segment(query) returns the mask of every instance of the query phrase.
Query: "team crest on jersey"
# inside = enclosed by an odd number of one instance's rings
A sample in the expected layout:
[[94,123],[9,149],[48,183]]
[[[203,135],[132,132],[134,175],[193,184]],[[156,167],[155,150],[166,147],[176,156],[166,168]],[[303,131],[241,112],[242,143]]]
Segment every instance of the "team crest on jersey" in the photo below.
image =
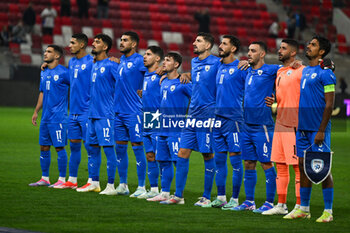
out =
[[289,70],[287,73],[288,77],[289,76],[292,74],[292,70]]
[[175,89],[175,85],[172,85],[170,88],[171,91],[174,91]]
[[156,77],[156,75],[152,75],[151,80],[154,81]]
[[101,67],[100,70],[101,73],[104,73],[105,69],[105,67]]
[[261,75],[262,75],[263,71],[264,70],[258,70],[258,74]]
[[56,81],[60,78],[59,77],[58,75],[54,75],[54,81]]
[[311,76],[312,80],[313,79],[317,76],[317,73],[313,73]]
[[210,66],[208,65],[207,66],[206,64],[205,69],[207,72],[210,70]]
[[86,68],[86,64],[83,64],[81,67],[82,71],[83,70]]
[[128,62],[127,65],[128,68],[130,69],[132,67],[133,63],[132,62]]
[[231,68],[229,71],[229,74],[232,75],[234,73],[235,69]]

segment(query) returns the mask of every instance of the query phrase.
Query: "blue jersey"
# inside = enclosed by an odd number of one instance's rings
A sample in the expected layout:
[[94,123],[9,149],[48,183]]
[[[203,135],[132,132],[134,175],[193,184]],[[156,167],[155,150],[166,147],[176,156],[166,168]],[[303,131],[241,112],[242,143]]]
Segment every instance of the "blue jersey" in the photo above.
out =
[[40,92],[43,92],[43,105],[41,123],[66,123],[67,118],[68,104],[69,78],[68,69],[61,65],[59,65],[52,69],[46,69],[43,71],[41,71]]
[[[325,86],[332,85],[336,85],[336,78],[333,72],[330,69],[324,70],[318,65],[312,67],[308,66],[303,69],[302,74],[300,91],[299,110],[299,121],[298,130],[318,131],[323,117],[323,113],[325,108]],[[330,132],[331,128],[331,122],[329,121],[325,131]]]
[[91,55],[87,55],[79,59],[75,57],[71,58],[68,65],[69,69],[70,83],[70,114],[84,114],[88,112],[89,108],[90,93],[91,73],[92,68],[93,64],[93,58]]
[[155,112],[159,109],[161,98],[159,80],[160,82],[160,76],[158,75],[154,72],[148,73],[150,72],[146,72],[144,76],[143,86],[142,93],[142,97],[143,111],[146,112]]
[[120,60],[120,64],[118,70],[119,77],[118,84],[118,88],[116,88],[115,97],[115,103],[114,110],[116,113],[131,114],[142,114],[142,104],[141,99],[137,93],[137,89],[141,91],[145,72],[148,70],[144,65],[143,58],[139,53],[135,53],[129,57],[122,56]]
[[[192,83],[185,84],[181,84],[178,78],[176,79],[164,79],[161,85],[161,89],[162,97],[160,105],[161,121],[161,129],[159,135],[162,136],[180,136],[181,130],[185,124],[186,113],[191,96],[192,88]],[[184,123],[181,127],[180,121]]]
[[192,59],[191,64],[192,68],[191,72],[192,86],[192,94],[190,106],[189,111],[189,115],[192,115],[192,117],[205,117],[209,118],[214,116],[215,105],[216,89],[216,76],[220,62],[220,58],[211,55],[201,61],[198,57]]
[[216,115],[231,119],[237,121],[243,121],[243,101],[245,82],[247,71],[240,70],[237,66],[238,66],[239,60],[235,60],[234,62],[227,64],[223,64],[219,67],[218,72],[216,78],[216,106],[215,113]]
[[245,85],[244,108],[244,119],[245,123],[249,124],[262,125],[273,125],[274,123],[272,116],[271,108],[266,106],[265,99],[266,96],[271,96],[274,90],[274,85],[278,69],[283,66],[277,65],[264,64],[260,69],[254,69],[250,68],[247,75]]
[[114,119],[114,115],[115,115],[113,110],[115,89],[116,83],[118,76],[117,72],[118,64],[109,60],[108,58],[100,61],[96,61],[92,68],[91,83],[91,93],[89,113],[89,118],[103,118]]

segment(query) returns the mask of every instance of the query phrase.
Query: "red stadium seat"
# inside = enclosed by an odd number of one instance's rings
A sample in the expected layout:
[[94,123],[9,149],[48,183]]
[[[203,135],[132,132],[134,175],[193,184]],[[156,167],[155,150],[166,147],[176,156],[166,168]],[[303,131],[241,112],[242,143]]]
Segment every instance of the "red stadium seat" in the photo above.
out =
[[12,53],[17,54],[20,52],[20,47],[18,43],[11,43],[13,42],[9,43],[9,47]]
[[43,37],[42,35],[42,40],[43,44],[52,44],[53,42],[53,37],[50,35],[44,35]]
[[8,5],[9,11],[9,13],[12,14],[16,14],[20,13],[19,10],[19,8],[17,4],[10,4]]
[[27,54],[21,54],[20,57],[21,63],[26,64],[31,64],[32,63],[31,56]]
[[341,34],[339,34],[338,33],[337,38],[338,43],[346,43],[346,39],[345,35]]

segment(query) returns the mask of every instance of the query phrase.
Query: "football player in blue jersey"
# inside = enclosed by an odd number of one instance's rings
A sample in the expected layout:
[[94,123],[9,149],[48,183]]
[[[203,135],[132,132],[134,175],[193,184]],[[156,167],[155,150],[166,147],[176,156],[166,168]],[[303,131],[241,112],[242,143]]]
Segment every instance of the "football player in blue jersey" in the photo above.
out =
[[[235,37],[231,35],[224,35],[219,47],[219,55],[222,59],[222,63],[219,68],[216,78],[216,100],[215,119],[221,121],[221,127],[213,129],[214,144],[216,168],[216,175],[215,179],[217,187],[218,193],[217,199],[210,203],[201,207],[214,207],[218,208],[222,207],[223,210],[228,210],[238,206],[238,198],[242,180],[243,170],[240,141],[240,131],[243,120],[243,102],[245,79],[248,71],[238,69],[239,60],[235,59],[235,55],[238,51],[240,47],[240,41]],[[227,154],[228,152],[233,171],[232,178],[232,196],[227,204],[226,195],[227,161]]]
[[192,96],[186,123],[189,122],[184,129],[181,135],[180,149],[178,155],[176,174],[176,191],[174,196],[167,201],[167,204],[176,204],[184,202],[183,193],[185,186],[189,169],[189,160],[192,150],[201,152],[203,156],[205,166],[204,193],[194,205],[201,206],[210,203],[210,198],[215,172],[215,164],[212,143],[212,126],[214,123],[215,112],[216,80],[216,76],[220,62],[220,58],[211,55],[211,50],[214,44],[214,40],[213,36],[207,33],[199,33],[196,38],[193,44],[194,52],[198,57],[192,59],[191,65],[192,89]]
[[[92,53],[95,57],[95,62],[92,68],[91,81],[90,102],[88,118],[87,142],[91,147],[91,168],[92,182],[84,187],[78,188],[77,192],[88,192],[92,191],[107,195],[116,195],[117,193],[114,187],[114,181],[116,172],[117,162],[116,155],[114,149],[114,113],[113,109],[114,103],[115,84],[118,77],[117,70],[118,64],[109,60],[107,54],[112,45],[112,40],[108,35],[102,34],[97,34],[94,39]],[[104,191],[100,192],[99,176],[99,172],[101,161],[101,147],[102,145],[107,158],[107,167],[108,183]]]
[[81,159],[81,141],[84,140],[84,145],[88,153],[88,161],[89,179],[87,183],[91,183],[90,165],[89,161],[90,155],[90,147],[86,142],[86,131],[87,127],[90,93],[91,71],[93,63],[93,57],[86,52],[86,48],[88,44],[88,39],[86,35],[81,33],[77,33],[72,36],[69,45],[70,51],[74,56],[69,62],[68,66],[70,79],[70,105],[68,129],[68,138],[70,141],[70,147],[71,153],[69,161],[69,177],[68,181],[61,185],[55,187],[55,188],[64,189],[68,188],[75,189],[77,188],[77,180],[78,170]]
[[[329,52],[331,48],[331,44],[329,40],[323,37],[316,35],[311,40],[307,46],[306,52],[306,56],[309,60],[309,65],[303,69],[300,86],[299,114],[298,129],[296,136],[296,140],[297,154],[299,158],[303,158],[304,156],[304,151],[317,151],[330,152],[331,128],[331,122],[330,120],[334,102],[336,78],[333,72],[329,69],[322,69],[319,64],[319,60],[322,60]],[[304,172],[304,160],[299,159],[300,178],[300,191],[301,205],[299,209],[291,215],[291,218],[310,218],[310,203],[312,184]],[[334,187],[333,178],[331,172],[322,183],[322,188],[325,208],[322,215],[315,222],[329,222],[333,221],[333,215],[332,211]]]
[[[62,48],[56,45],[49,45],[44,52],[44,62],[47,62],[48,69],[41,71],[40,90],[37,103],[32,118],[32,123],[35,127],[37,124],[38,113],[42,108],[42,115],[40,125],[39,141],[40,147],[40,163],[42,172],[42,176],[40,180],[34,183],[29,184],[29,186],[45,186],[54,187],[65,183],[67,164],[67,154],[65,148],[67,141],[67,121],[68,101],[69,79],[68,69],[61,65],[59,65],[59,61],[63,54]],[[51,159],[50,147],[52,144],[55,148],[58,156],[57,158],[59,174],[59,180],[54,184],[50,186],[49,175],[49,170]]]
[[[241,205],[231,209],[237,211],[248,210],[252,210],[257,213],[261,213],[272,208],[276,189],[276,172],[271,159],[271,149],[274,126],[274,122],[272,118],[271,108],[265,105],[265,97],[272,95],[277,72],[280,67],[279,65],[271,65],[265,64],[264,59],[267,52],[267,47],[264,42],[258,41],[250,44],[248,52],[248,61],[251,67],[248,71],[245,83],[244,108],[244,123],[241,142],[242,152],[242,158],[244,162],[245,169],[244,180],[246,199]],[[257,161],[259,161],[265,173],[266,179],[266,202],[260,208],[256,209],[254,200],[257,177],[256,167]]]
[[[146,199],[149,201],[167,201],[170,197],[170,191],[171,183],[174,177],[174,169],[173,165],[176,166],[176,163],[179,149],[181,130],[184,124],[186,113],[191,95],[192,89],[192,83],[184,84],[180,83],[180,75],[177,71],[181,65],[182,61],[182,57],[178,53],[170,52],[165,57],[163,64],[163,70],[167,73],[165,78],[161,85],[161,89],[162,97],[160,105],[160,114],[154,114],[154,117],[159,117],[160,121],[160,128],[156,148],[157,153],[156,157],[162,171],[161,182],[161,188],[162,192],[158,195],[152,198]],[[183,204],[183,202],[178,204]]]
[[145,119],[147,116],[150,117],[158,111],[159,112],[160,103],[161,99],[160,90],[160,77],[155,71],[160,67],[160,63],[163,59],[164,55],[163,50],[158,46],[149,46],[145,52],[143,57],[145,66],[149,70],[144,74],[143,88],[139,92],[142,97],[142,108],[144,115],[144,123],[143,140],[148,166],[148,176],[151,188],[151,190],[138,196],[141,199],[152,198],[159,194],[158,186],[159,172],[159,167],[158,163],[155,159],[157,132],[156,125],[151,122],[146,122]]
[[136,52],[139,41],[139,36],[134,32],[131,31],[123,33],[120,42],[120,50],[123,55],[120,59],[120,63],[118,69],[118,86],[115,91],[115,104],[114,108],[115,114],[116,151],[118,164],[118,171],[120,179],[120,183],[116,190],[119,195],[129,195],[129,190],[127,184],[128,158],[127,150],[128,148],[128,141],[130,141],[136,158],[138,181],[138,189],[129,197],[137,197],[142,194],[146,193],[145,185],[146,171],[146,159],[143,147],[143,128],[142,103],[137,91],[142,89],[144,75],[147,69],[144,65],[142,56]]

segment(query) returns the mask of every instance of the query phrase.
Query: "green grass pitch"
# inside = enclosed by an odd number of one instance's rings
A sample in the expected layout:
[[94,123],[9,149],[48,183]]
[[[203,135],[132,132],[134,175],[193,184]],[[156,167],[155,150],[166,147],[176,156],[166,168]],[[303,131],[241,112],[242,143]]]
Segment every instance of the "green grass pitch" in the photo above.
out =
[[[39,128],[31,125],[32,108],[9,108],[1,107],[0,112],[0,227],[5,227],[44,232],[308,232],[350,232],[349,209],[350,200],[349,175],[350,138],[349,121],[333,120],[335,130],[332,134],[332,148],[335,153],[333,159],[333,174],[335,183],[334,204],[334,222],[328,224],[316,223],[315,219],[321,215],[323,208],[323,201],[321,185],[314,186],[312,193],[311,206],[311,220],[285,220],[280,216],[264,216],[250,212],[241,212],[223,211],[219,209],[208,209],[192,206],[201,195],[203,190],[203,160],[199,153],[192,153],[190,161],[190,169],[185,190],[185,205],[167,206],[122,196],[103,196],[96,193],[79,193],[73,190],[56,190],[45,187],[29,187],[28,184],[37,180],[41,177],[39,158],[39,151],[38,138]],[[136,168],[134,156],[129,145],[129,187],[131,192],[135,190],[137,186]],[[259,165],[258,172],[258,181],[256,189],[256,203],[259,207],[264,201],[265,195],[265,185],[263,172]],[[83,151],[79,174],[78,185],[86,184],[87,176],[87,154]],[[52,155],[50,171],[51,182],[55,182],[58,176],[56,152],[52,148]],[[292,175],[288,196],[288,206],[291,211],[295,203],[294,184]],[[101,188],[104,189],[106,182],[106,159],[102,153],[101,179]],[[228,199],[231,193],[231,170],[229,168],[227,192]],[[240,202],[244,200],[244,188],[242,184]],[[212,197],[216,197],[216,187],[214,183]],[[117,176],[116,183],[120,182]]]

